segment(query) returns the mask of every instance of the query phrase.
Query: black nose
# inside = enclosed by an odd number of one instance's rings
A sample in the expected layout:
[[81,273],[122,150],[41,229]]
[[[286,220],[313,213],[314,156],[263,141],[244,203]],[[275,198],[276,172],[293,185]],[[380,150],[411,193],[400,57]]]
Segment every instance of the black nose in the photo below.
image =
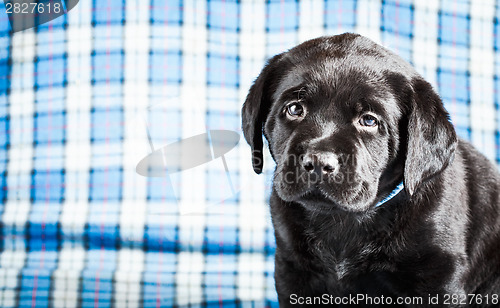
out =
[[337,171],[338,165],[338,159],[336,154],[325,152],[320,152],[318,153],[307,153],[304,157],[302,162],[302,166],[307,172],[311,173],[315,173],[319,175],[323,174],[325,175],[332,174]]

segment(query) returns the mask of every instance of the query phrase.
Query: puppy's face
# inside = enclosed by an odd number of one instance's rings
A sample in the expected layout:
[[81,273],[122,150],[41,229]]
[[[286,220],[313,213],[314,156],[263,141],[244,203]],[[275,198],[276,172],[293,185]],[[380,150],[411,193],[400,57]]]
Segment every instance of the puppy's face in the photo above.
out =
[[367,71],[367,67],[349,65],[353,59],[347,58],[338,59],[313,55],[314,60],[307,63],[309,59],[301,59],[305,65],[299,64],[285,72],[272,95],[273,104],[268,116],[264,132],[270,143],[270,148],[277,165],[274,177],[276,191],[283,200],[303,202],[307,207],[313,201],[316,208],[329,208],[332,203],[348,210],[359,210],[374,202],[382,175],[388,164],[395,158],[399,144],[399,124],[403,113],[396,97],[383,75]]
[[[404,177],[408,192],[412,194],[421,183],[441,171],[450,161],[456,142],[456,137],[439,98],[428,84],[419,77],[411,67],[400,58],[365,38],[350,34],[309,41],[271,59],[251,89],[243,108],[243,130],[247,140],[253,148],[254,168],[259,174],[262,167],[262,129],[268,141],[271,153],[277,165],[274,176],[274,188],[281,199],[300,204],[310,209],[327,211],[337,209],[352,211],[363,211],[373,206]],[[423,112],[426,106],[430,108],[428,112]]]

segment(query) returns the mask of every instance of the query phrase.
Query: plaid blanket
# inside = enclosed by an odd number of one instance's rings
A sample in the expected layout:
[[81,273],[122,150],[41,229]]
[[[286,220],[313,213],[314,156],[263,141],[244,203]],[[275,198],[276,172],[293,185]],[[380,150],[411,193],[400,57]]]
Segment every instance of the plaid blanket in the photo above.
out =
[[191,137],[227,129],[240,134],[240,109],[250,85],[268,58],[310,38],[347,32],[358,32],[390,48],[414,65],[421,74],[435,86],[443,99],[459,135],[470,140],[490,158],[500,162],[499,139],[500,64],[499,3],[492,0],[456,0],[424,1],[392,0],[290,1],[244,0],[240,1],[156,0],[81,0],[73,9],[47,23],[23,31],[13,32],[4,5],[0,4],[0,307],[111,307],[232,306],[254,307],[277,306],[273,275],[274,238],[267,203],[270,190],[273,166],[268,156],[264,175],[258,176],[252,172],[249,146],[241,139],[237,146],[192,168],[158,177],[142,176],[136,172],[136,165],[153,152]]

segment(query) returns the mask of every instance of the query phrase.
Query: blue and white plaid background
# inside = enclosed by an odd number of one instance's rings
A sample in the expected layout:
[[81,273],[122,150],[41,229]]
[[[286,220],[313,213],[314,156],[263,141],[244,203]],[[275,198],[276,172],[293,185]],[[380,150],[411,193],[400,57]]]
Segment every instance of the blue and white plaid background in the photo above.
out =
[[439,90],[460,136],[470,140],[487,156],[499,162],[500,43],[499,34],[500,1],[488,0],[407,1],[403,0],[279,1],[249,0],[238,1],[82,0],[66,15],[33,29],[12,34],[4,6],[0,4],[0,219],[0,307],[40,307],[109,306],[121,307],[190,305],[195,306],[277,306],[273,275],[274,239],[267,206],[273,165],[268,156],[265,177],[252,174],[249,146],[243,141],[226,155],[230,178],[237,192],[232,193],[220,158],[199,167],[163,178],[145,178],[135,174],[135,164],[150,151],[145,132],[148,127],[155,148],[210,130],[224,129],[240,132],[240,109],[249,87],[268,58],[310,38],[349,31],[361,33],[390,48],[412,63]]

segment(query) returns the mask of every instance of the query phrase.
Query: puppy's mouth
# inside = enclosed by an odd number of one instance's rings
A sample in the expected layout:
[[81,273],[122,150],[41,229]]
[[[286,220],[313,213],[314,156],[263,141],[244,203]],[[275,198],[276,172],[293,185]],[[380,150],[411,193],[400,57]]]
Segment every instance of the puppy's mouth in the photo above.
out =
[[344,201],[338,200],[334,197],[330,196],[320,189],[315,189],[306,193],[298,202],[299,203],[306,208],[315,212],[319,211],[325,213],[331,213],[332,211],[353,212],[362,212],[366,210],[365,206],[366,202],[361,200],[365,199],[362,195],[362,190],[360,189],[355,190],[351,193],[351,197],[353,197],[353,201]]
[[334,201],[330,199],[327,194],[322,191],[319,187],[313,187],[313,188],[307,191],[298,198],[306,201],[317,202],[326,202],[330,201]]
[[319,187],[313,187],[308,190],[297,198],[296,202],[300,204],[306,208],[315,212],[320,211],[325,213],[337,210],[350,210],[344,205],[343,205]]
[[300,169],[288,169],[286,165],[282,166],[279,165],[274,175],[273,184],[277,194],[283,201],[297,203],[304,207],[315,211],[319,210],[330,211],[339,209],[354,212],[366,210],[367,206],[375,198],[376,192],[372,189],[377,187],[377,183],[367,178],[360,178],[354,170],[346,169],[338,172],[342,177],[336,178],[334,174],[328,174],[328,177],[323,175],[319,178],[313,174],[305,172]]
[[339,200],[333,192],[329,192],[328,189],[319,185],[315,185],[310,187],[303,192],[293,195],[289,195],[282,199],[286,201],[299,203],[306,208],[314,211],[329,212],[339,210],[352,212],[356,212],[364,210],[365,206],[364,206],[367,202],[366,197],[363,193],[365,190],[362,183],[361,183],[355,187],[348,188],[342,192],[344,192],[345,196],[350,196],[345,200]]

